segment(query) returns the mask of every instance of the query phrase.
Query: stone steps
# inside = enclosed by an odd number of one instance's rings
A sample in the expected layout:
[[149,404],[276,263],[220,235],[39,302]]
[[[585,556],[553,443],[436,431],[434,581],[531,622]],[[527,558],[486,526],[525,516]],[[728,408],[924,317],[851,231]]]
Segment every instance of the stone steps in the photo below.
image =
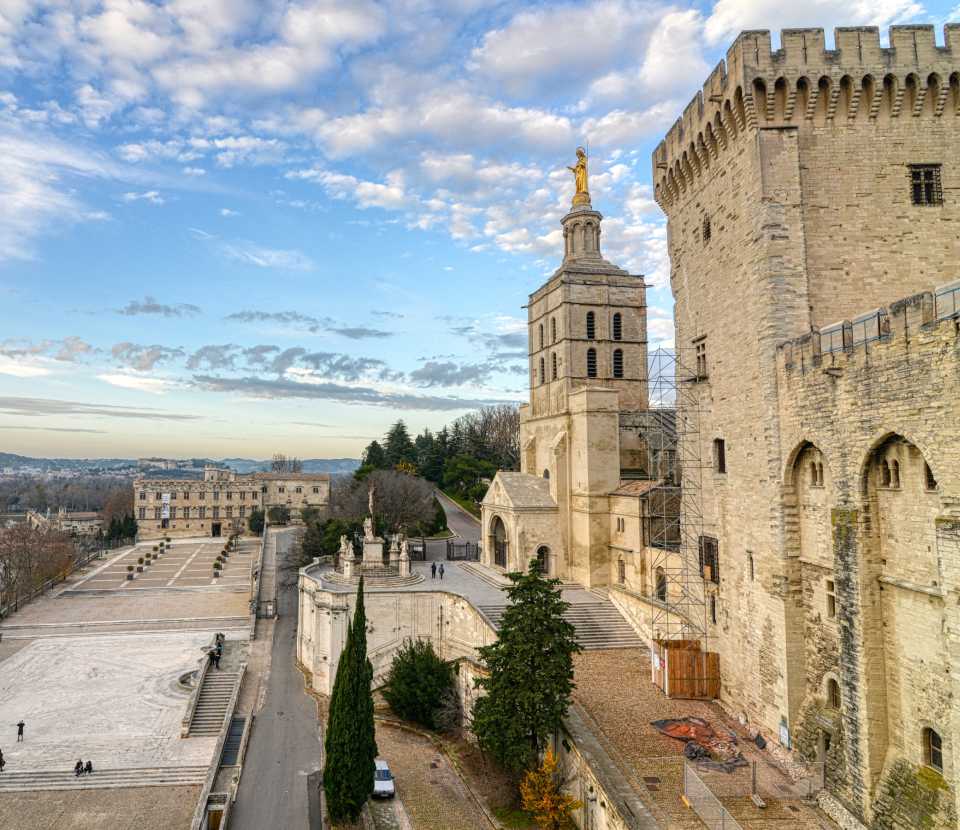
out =
[[204,736],[217,736],[221,731],[239,675],[237,673],[223,672],[213,668],[208,668],[188,730],[187,737]]
[[0,637],[12,640],[67,636],[97,635],[129,632],[140,633],[152,631],[187,630],[228,630],[248,627],[250,623],[249,616],[232,616],[190,619],[157,619],[140,621],[132,620],[102,621],[84,621],[47,624],[9,624],[0,626]]
[[[611,602],[599,600],[589,602],[581,602],[570,605],[564,614],[565,619],[573,625],[576,630],[576,637],[581,646],[586,650],[626,648],[642,648],[644,644],[631,625]],[[508,605],[480,605],[479,609],[495,628],[499,628],[499,623]]]
[[209,770],[209,766],[161,767],[118,769],[97,769],[90,775],[76,776],[72,769],[63,771],[38,770],[26,771],[12,771],[9,759],[5,771],[0,774],[0,793],[4,792],[123,788],[154,786],[202,785]]

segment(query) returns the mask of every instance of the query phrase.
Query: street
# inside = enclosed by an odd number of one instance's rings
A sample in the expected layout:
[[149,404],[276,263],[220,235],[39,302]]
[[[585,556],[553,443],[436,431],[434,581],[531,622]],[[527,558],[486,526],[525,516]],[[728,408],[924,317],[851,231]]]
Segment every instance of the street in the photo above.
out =
[[[307,776],[321,769],[321,742],[315,700],[304,691],[304,678],[295,665],[297,621],[297,600],[296,575],[281,569],[277,573],[277,598],[278,616],[274,630],[271,665],[264,705],[256,716],[237,797],[230,820],[233,830],[263,830],[267,828],[283,828],[287,830],[320,830],[319,818],[312,828],[309,823]],[[277,553],[278,566],[284,561],[293,540],[293,533],[278,533]]]

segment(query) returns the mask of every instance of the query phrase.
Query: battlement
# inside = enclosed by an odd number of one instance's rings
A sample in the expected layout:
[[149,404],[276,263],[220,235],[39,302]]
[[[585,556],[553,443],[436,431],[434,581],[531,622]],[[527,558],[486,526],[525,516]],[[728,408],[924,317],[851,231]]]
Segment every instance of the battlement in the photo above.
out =
[[862,354],[869,355],[875,344],[887,343],[897,337],[909,337],[921,331],[931,331],[948,322],[954,336],[960,334],[960,280],[895,301],[888,306],[869,310],[851,320],[842,320],[779,344],[778,349],[778,362],[784,371],[804,373],[814,370],[831,370],[840,368],[845,360]]
[[833,123],[877,123],[899,118],[960,116],[960,23],[944,26],[944,46],[938,46],[933,25],[894,26],[889,29],[889,47],[882,47],[877,27],[851,27],[834,29],[835,49],[827,49],[823,28],[782,30],[780,50],[773,50],[769,30],[742,31],[653,153],[655,199],[665,208],[733,142],[758,127],[817,126]]

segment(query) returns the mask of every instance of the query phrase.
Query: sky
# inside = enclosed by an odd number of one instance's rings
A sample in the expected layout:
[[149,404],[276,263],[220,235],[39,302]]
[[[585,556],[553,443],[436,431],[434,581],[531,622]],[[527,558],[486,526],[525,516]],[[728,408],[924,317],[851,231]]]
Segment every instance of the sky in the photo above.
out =
[[650,346],[672,344],[665,219],[651,197],[650,153],[742,29],[823,26],[874,25],[911,22],[936,23],[960,19],[960,5],[912,0],[719,0],[715,3],[606,0],[567,3],[469,0],[0,0],[0,451],[65,457],[267,457],[275,451],[303,457],[354,457],[399,417],[413,430],[434,429],[475,407],[527,398],[525,301],[559,263],[563,250],[559,222],[570,204],[575,147],[588,148],[593,206],[604,214],[603,255],[647,280]]

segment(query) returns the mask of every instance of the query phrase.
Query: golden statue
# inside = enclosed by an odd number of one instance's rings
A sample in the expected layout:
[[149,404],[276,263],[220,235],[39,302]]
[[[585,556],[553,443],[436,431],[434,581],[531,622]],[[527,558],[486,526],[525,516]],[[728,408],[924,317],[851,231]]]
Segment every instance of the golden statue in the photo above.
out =
[[576,191],[572,201],[573,206],[584,205],[590,205],[590,199],[588,185],[587,156],[583,147],[578,147],[576,151],[577,157],[577,161],[576,165],[567,167],[574,175]]

